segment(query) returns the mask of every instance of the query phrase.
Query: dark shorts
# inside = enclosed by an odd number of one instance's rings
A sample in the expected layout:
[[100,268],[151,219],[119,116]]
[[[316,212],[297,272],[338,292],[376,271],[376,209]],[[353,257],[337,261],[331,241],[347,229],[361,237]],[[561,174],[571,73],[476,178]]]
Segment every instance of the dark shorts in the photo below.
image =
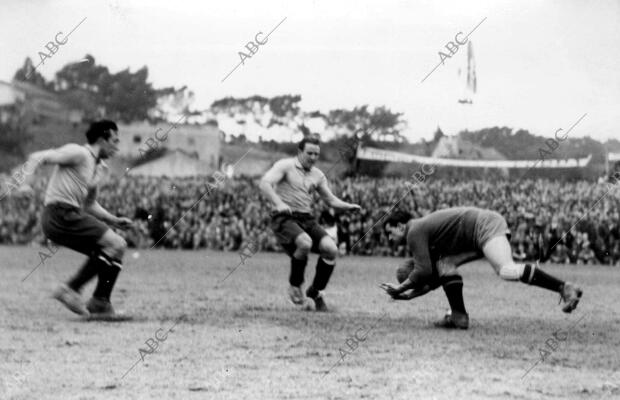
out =
[[42,229],[47,238],[55,243],[84,254],[89,255],[94,251],[100,249],[98,242],[104,234],[109,228],[106,224],[81,209],[65,203],[55,203],[45,206],[42,215]]
[[487,242],[491,239],[498,236],[506,236],[510,237],[510,231],[503,216],[494,211],[486,210],[481,210],[476,220],[474,232],[474,238],[477,250],[481,251]]
[[309,235],[313,242],[311,251],[318,253],[318,247],[321,240],[324,236],[328,236],[327,232],[319,225],[315,217],[310,214],[293,212],[292,214],[284,213],[278,213],[272,216],[271,227],[284,250],[290,257],[296,250],[295,240],[297,236],[305,232]]

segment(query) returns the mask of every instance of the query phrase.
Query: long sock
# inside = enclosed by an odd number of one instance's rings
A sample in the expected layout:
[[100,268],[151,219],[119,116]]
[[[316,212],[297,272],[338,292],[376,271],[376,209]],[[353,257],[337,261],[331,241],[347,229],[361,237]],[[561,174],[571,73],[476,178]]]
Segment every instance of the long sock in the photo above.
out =
[[297,287],[301,286],[304,280],[304,274],[308,259],[306,258],[302,259],[298,259],[294,257],[291,257],[291,270],[289,280],[290,285]]
[[534,265],[530,264],[526,264],[524,270],[523,274],[521,277],[521,281],[528,284],[537,286],[553,291],[557,292],[561,292],[564,285],[564,281],[560,280],[545,272],[539,268]]
[[463,288],[463,282],[461,276],[456,275],[443,278],[442,286],[445,293],[448,299],[449,304],[452,311],[461,313],[466,314],[462,290]]
[[97,274],[100,267],[100,261],[96,255],[91,255],[93,256],[89,257],[80,269],[67,283],[70,288],[77,292],[80,292],[81,288]]
[[316,297],[319,291],[324,290],[328,283],[333,271],[335,267],[335,260],[325,260],[322,256],[317,260],[315,276],[312,285],[308,290],[307,295],[312,298]]
[[110,258],[103,255],[100,259],[101,260],[105,259],[99,272],[97,285],[93,294],[94,297],[110,301],[111,294],[117,278],[122,268],[122,265],[119,260]]

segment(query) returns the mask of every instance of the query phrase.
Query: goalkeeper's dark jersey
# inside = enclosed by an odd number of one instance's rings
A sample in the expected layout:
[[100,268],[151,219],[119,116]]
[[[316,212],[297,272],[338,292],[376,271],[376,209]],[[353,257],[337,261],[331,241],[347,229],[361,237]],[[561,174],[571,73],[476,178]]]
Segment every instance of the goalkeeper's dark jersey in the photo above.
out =
[[484,210],[473,207],[455,207],[434,212],[424,217],[411,220],[408,224],[407,243],[413,255],[414,269],[412,276],[415,284],[421,284],[433,275],[434,262],[441,257],[479,250],[475,235],[476,223],[479,214]]

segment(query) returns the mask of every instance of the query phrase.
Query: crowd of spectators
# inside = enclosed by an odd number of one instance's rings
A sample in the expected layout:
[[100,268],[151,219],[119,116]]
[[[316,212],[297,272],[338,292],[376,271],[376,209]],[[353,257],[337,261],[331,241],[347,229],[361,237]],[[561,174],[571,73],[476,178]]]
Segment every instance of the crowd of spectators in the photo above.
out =
[[[405,209],[418,218],[438,209],[456,206],[475,206],[495,210],[505,217],[512,232],[511,239],[514,257],[519,260],[564,263],[620,265],[620,185],[607,183],[549,181],[540,179],[517,181],[505,179],[462,181],[437,179],[413,186],[405,184],[404,179],[359,177],[331,181],[330,185],[337,196],[362,205],[362,211],[357,213],[338,213],[328,209],[322,201],[314,202],[315,212],[321,223],[337,236],[341,254],[406,256],[406,248],[389,243],[382,229],[382,219],[392,210]],[[114,214],[135,218],[135,227],[123,233],[130,246],[141,248],[153,246],[167,248],[196,249],[204,248],[227,251],[239,251],[245,246],[264,251],[280,251],[279,246],[270,228],[270,206],[260,193],[256,181],[245,178],[215,182],[209,187],[205,178],[169,179],[163,178],[123,177],[109,182],[99,189],[98,201]],[[43,243],[45,239],[41,233],[40,218],[45,181],[36,184],[34,197],[10,195],[0,199],[0,243],[11,244]]]

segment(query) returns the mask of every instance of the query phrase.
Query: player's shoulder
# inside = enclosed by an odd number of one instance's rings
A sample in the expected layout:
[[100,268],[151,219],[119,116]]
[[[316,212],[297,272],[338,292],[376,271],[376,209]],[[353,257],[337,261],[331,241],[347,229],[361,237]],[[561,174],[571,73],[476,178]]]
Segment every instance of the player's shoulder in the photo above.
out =
[[79,144],[73,143],[69,143],[54,149],[56,150],[72,156],[76,159],[81,161],[86,159],[89,155],[89,150],[84,146]]
[[322,170],[315,166],[313,166],[311,170],[313,174],[315,174],[321,178],[324,178],[325,176],[325,175]]
[[407,225],[407,237],[409,238],[410,236],[414,238],[420,235],[425,228],[426,227],[425,220],[422,218],[413,218],[408,221],[406,225]]
[[58,148],[63,150],[82,154],[88,154],[88,150],[85,146],[75,143],[68,143],[64,145],[63,145]]
[[292,157],[287,157],[289,158],[283,158],[279,160],[277,160],[274,164],[274,166],[285,167],[294,167],[296,158]]
[[295,164],[296,158],[290,157],[292,158],[284,158],[277,161],[273,164],[272,169],[283,171],[283,172],[288,171],[295,168]]

